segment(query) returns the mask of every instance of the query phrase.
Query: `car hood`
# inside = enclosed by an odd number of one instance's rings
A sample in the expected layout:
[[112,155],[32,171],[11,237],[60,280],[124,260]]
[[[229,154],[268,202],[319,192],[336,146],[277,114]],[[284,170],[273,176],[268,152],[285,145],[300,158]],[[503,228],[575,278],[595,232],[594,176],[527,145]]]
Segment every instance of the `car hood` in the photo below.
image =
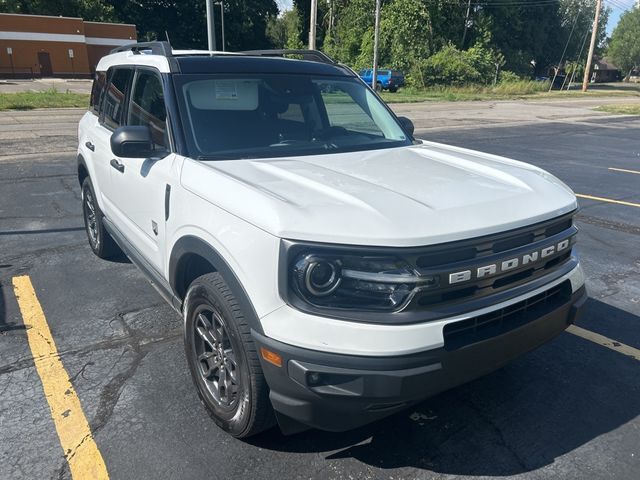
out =
[[371,151],[296,157],[218,161],[184,161],[181,178],[185,188],[233,214],[278,237],[308,241],[362,245],[409,246],[427,245],[481,236],[533,224],[574,210],[577,205],[573,192],[557,178],[534,166],[496,156],[424,141],[421,145]]

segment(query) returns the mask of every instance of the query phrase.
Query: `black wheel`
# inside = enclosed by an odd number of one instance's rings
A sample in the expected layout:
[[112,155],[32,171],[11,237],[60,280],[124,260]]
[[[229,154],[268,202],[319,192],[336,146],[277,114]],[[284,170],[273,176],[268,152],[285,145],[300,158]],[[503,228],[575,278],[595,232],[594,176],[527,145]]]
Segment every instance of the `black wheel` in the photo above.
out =
[[185,319],[184,328],[185,350],[191,374],[201,400],[209,411],[216,424],[236,438],[244,438],[258,433],[276,424],[268,394],[268,387],[263,375],[255,346],[251,338],[250,329],[232,291],[219,273],[210,273],[197,278],[189,288],[186,296],[184,310]]
[[99,257],[104,259],[112,257],[121,253],[119,247],[105,229],[103,223],[103,215],[96,200],[95,193],[90,178],[86,177],[82,184],[82,203],[85,228],[91,249]]
[[398,88],[399,87],[394,86],[393,87],[389,87],[389,91],[390,93],[394,93],[397,92]]
[[381,82],[377,82],[376,84],[376,88],[374,89],[378,92],[382,92],[383,91],[383,87]]

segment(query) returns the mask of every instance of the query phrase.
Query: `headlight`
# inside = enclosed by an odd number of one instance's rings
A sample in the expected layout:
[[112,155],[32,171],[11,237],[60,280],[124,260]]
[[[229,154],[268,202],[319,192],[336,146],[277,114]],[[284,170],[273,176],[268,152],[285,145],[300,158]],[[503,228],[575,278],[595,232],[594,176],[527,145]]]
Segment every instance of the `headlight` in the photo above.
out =
[[439,286],[439,276],[419,276],[404,260],[391,256],[362,254],[358,255],[351,252],[340,253],[328,248],[316,247],[294,249],[290,254],[287,267],[288,289],[307,304],[317,307],[369,311],[397,311],[403,307],[417,288],[421,290]]
[[333,261],[311,255],[306,255],[299,259],[294,268],[294,273],[298,285],[302,290],[307,292],[314,297],[322,297],[330,295],[339,287],[342,279],[341,274],[341,264],[337,261]]

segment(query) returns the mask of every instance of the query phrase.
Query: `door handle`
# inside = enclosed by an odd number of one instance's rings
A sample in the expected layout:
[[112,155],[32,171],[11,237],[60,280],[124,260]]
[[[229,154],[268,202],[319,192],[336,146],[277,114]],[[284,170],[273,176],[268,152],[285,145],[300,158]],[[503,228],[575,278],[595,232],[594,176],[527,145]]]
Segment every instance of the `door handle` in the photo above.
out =
[[95,145],[93,144],[89,141],[88,140],[85,144],[86,147],[93,152],[94,150],[95,152]]
[[117,160],[116,159],[112,159],[110,162],[110,165],[117,170],[122,173],[124,173],[125,169],[125,166]]

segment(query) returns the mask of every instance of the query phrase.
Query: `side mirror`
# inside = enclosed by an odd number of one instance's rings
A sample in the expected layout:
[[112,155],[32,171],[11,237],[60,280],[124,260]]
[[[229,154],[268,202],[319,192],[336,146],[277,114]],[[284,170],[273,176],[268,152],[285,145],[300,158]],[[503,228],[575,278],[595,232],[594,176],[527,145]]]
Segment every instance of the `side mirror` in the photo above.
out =
[[118,157],[131,158],[149,158],[155,154],[154,146],[151,135],[151,132],[148,126],[124,126],[116,129],[110,139],[110,144],[113,154]]
[[413,136],[415,127],[413,123],[409,118],[405,117],[398,117],[399,122],[403,129],[412,136]]

